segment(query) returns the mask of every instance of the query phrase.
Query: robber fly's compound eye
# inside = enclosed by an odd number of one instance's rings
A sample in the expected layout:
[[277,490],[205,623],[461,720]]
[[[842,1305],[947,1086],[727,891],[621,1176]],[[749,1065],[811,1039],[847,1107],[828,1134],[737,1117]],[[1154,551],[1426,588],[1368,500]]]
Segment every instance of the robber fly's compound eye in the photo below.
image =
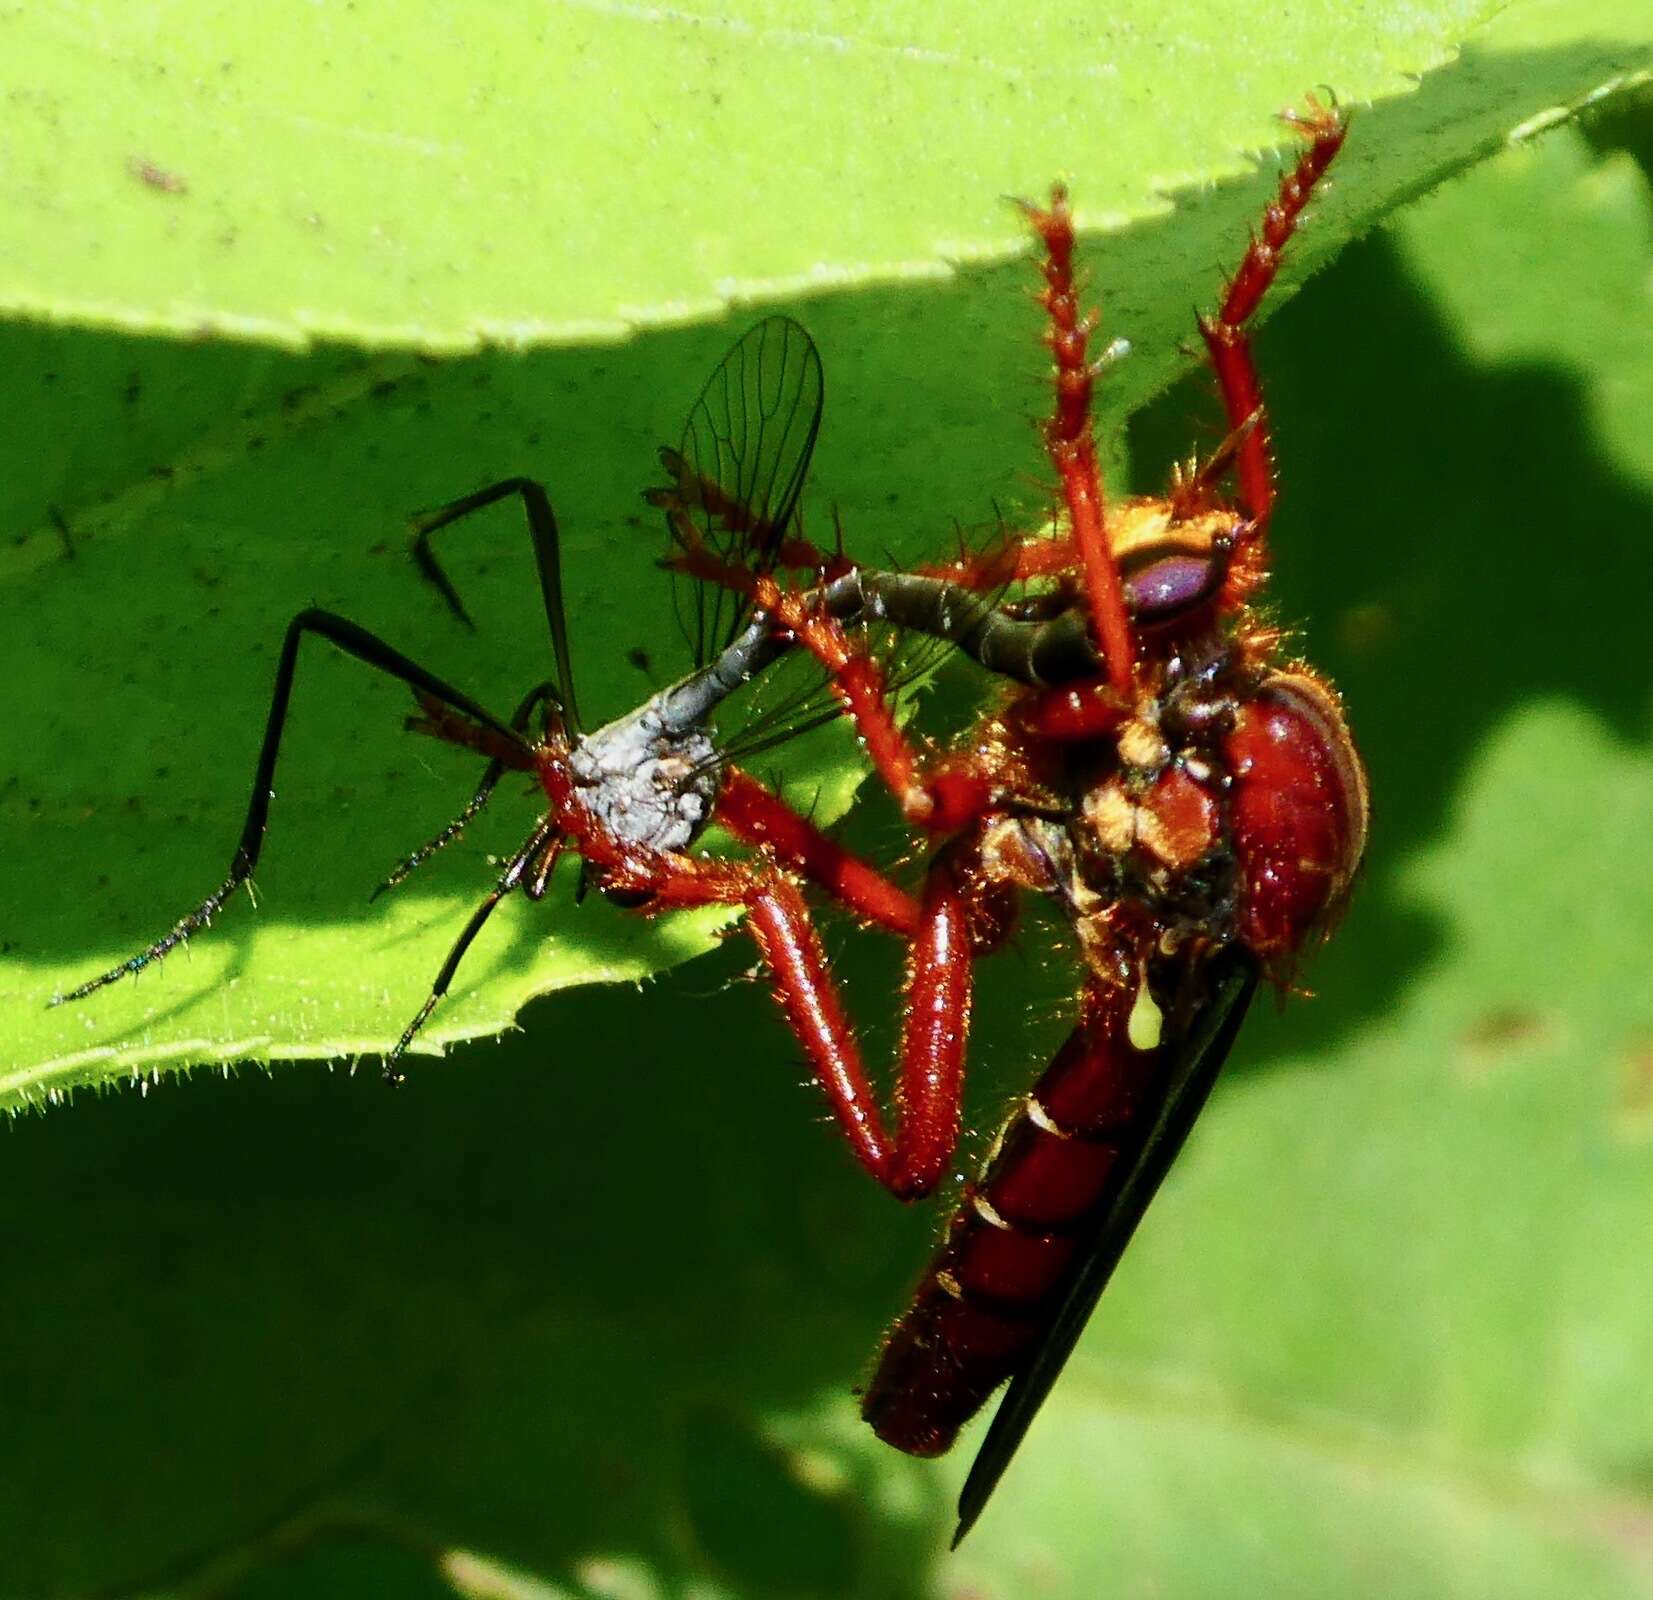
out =
[[1233,512],[1215,509],[1190,515],[1180,514],[1172,500],[1136,500],[1121,505],[1110,521],[1109,536],[1129,611],[1137,625],[1151,627],[1187,617],[1212,599],[1226,578],[1238,530]]
[[1124,580],[1127,601],[1138,622],[1149,624],[1165,621],[1197,606],[1214,592],[1221,580],[1226,563],[1212,551],[1202,555],[1171,553],[1154,560]]
[[1136,622],[1149,627],[1171,621],[1197,610],[1215,595],[1226,576],[1234,541],[1227,526],[1218,531],[1197,524],[1191,527],[1167,529],[1164,538],[1147,542],[1128,552],[1122,561],[1122,580],[1127,603]]

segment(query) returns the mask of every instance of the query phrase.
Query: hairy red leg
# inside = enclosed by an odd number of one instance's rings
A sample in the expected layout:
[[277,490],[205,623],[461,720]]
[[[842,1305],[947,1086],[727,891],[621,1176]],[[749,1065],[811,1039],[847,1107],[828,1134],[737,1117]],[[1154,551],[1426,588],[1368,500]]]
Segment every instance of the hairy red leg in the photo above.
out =
[[1105,525],[1103,489],[1092,429],[1091,402],[1097,368],[1087,355],[1092,319],[1080,314],[1073,270],[1074,232],[1065,189],[1056,185],[1048,209],[1026,207],[1030,222],[1043,243],[1046,257],[1042,268],[1046,286],[1039,298],[1051,321],[1047,338],[1056,366],[1056,404],[1045,430],[1047,451],[1060,478],[1085,587],[1093,638],[1113,687],[1123,695],[1132,687],[1134,667],[1134,640],[1121,579]]
[[887,680],[879,664],[852,640],[838,620],[811,607],[801,594],[781,587],[772,577],[755,575],[741,565],[723,560],[699,546],[686,549],[667,564],[700,580],[717,584],[748,596],[759,610],[767,612],[826,668],[835,691],[855,723],[875,768],[910,821],[931,826],[961,826],[969,817],[936,823],[936,802],[919,780],[919,761],[891,712]]
[[775,866],[702,859],[641,848],[616,839],[582,804],[565,762],[546,759],[538,772],[561,829],[587,862],[603,871],[606,888],[645,894],[652,910],[715,904],[745,907],[748,927],[773,980],[784,1018],[801,1045],[855,1156],[871,1175],[900,1198],[917,1198],[939,1182],[956,1143],[972,991],[972,957],[1002,940],[1010,928],[1007,909],[993,886],[981,882],[977,838],[951,842],[932,859],[908,957],[895,1134],[888,1132],[802,892]]
[[782,588],[772,577],[755,575],[740,564],[724,561],[699,544],[684,547],[667,565],[699,580],[717,584],[749,597],[758,609],[768,613],[826,668],[834,689],[858,728],[874,767],[910,821],[928,826],[959,827],[970,818],[936,820],[937,804],[919,780],[919,762],[890,710],[888,685],[880,665],[853,642],[837,620],[812,608],[800,593]]
[[856,1159],[878,1182],[902,1199],[928,1194],[943,1175],[956,1145],[973,986],[972,960],[978,944],[964,879],[975,853],[951,847],[933,859],[908,957],[895,1131],[889,1132],[808,908],[796,884],[777,869],[621,849],[577,816],[566,819],[585,858],[610,869],[610,886],[647,893],[653,910],[720,903],[745,907],[749,930],[770,973],[784,1019],[799,1042]]
[[797,594],[781,590],[772,580],[761,579],[755,589],[756,603],[783,624],[826,667],[834,689],[855,722],[873,765],[911,822],[928,823],[935,805],[919,780],[918,762],[890,707],[888,685],[879,663],[850,640],[840,622],[812,608]]
[[856,725],[873,766],[910,821],[937,833],[955,833],[983,816],[992,805],[992,788],[985,775],[953,765],[931,776],[922,771],[917,756],[891,710],[888,683],[880,663],[849,637],[840,621],[812,607],[802,594],[782,588],[770,578],[761,577],[751,587],[755,605],[767,612],[825,667],[835,691]]
[[938,861],[926,885],[920,929],[909,950],[894,1137],[888,1131],[867,1081],[853,1032],[846,1019],[808,911],[795,885],[780,877],[748,905],[748,926],[774,976],[783,1014],[808,1053],[847,1138],[866,1169],[897,1197],[916,1198],[929,1192],[942,1177],[957,1141],[972,988],[971,949],[965,901],[952,874]]
[[1253,522],[1252,542],[1261,551],[1275,498],[1272,452],[1260,384],[1245,328],[1276,276],[1282,249],[1292,235],[1313,190],[1345,141],[1346,125],[1338,112],[1310,100],[1308,111],[1285,118],[1311,141],[1293,168],[1283,178],[1275,201],[1266,209],[1260,233],[1254,236],[1215,316],[1202,316],[1199,324],[1221,392],[1230,429],[1245,430],[1235,449],[1235,469],[1242,500]]
[[919,931],[920,904],[876,869],[827,835],[772,791],[746,773],[732,767],[726,770],[723,787],[715,806],[715,819],[744,843],[770,851],[780,862],[807,878],[856,915],[891,932],[910,937]]
[[918,757],[891,710],[888,682],[880,664],[852,639],[837,619],[815,608],[801,592],[781,587],[773,578],[723,560],[701,546],[686,547],[666,563],[676,570],[747,596],[822,664],[864,743],[875,771],[896,799],[907,819],[936,833],[955,833],[987,813],[993,802],[992,787],[985,776],[960,769],[956,763],[933,775],[922,773]]
[[993,804],[993,789],[986,776],[954,763],[932,774],[923,772],[917,755],[893,714],[887,678],[879,662],[849,635],[839,620],[813,606],[805,595],[720,557],[699,544],[685,544],[667,564],[674,569],[745,595],[822,664],[839,699],[854,722],[876,772],[898,802],[906,819],[935,833],[956,833],[983,817]]

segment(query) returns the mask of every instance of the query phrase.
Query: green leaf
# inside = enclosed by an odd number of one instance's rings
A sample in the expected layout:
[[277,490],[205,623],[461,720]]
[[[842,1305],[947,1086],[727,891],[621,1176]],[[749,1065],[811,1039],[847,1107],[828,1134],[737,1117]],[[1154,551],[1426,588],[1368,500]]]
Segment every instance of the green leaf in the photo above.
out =
[[[1301,6],[1273,39],[1236,41],[1214,9],[1195,6],[960,8],[921,4],[712,4],[695,11],[567,4],[544,11],[467,7],[439,17],[408,3],[287,13],[276,27],[203,0],[152,0],[87,19],[17,6],[0,23],[11,101],[0,203],[11,237],[0,261],[0,305],[54,319],[191,335],[207,330],[301,345],[314,338],[457,352],[487,345],[581,344],[717,313],[732,300],[788,298],[806,288],[946,277],[955,263],[1013,255],[1022,238],[1001,194],[1039,192],[1058,163],[1078,162],[1088,214],[1119,224],[1164,209],[1159,190],[1246,171],[1241,153],[1271,140],[1270,114],[1328,76],[1351,102],[1399,94],[1496,7],[1483,0],[1437,0],[1375,22],[1327,0]],[[113,103],[133,108],[118,120],[97,114]]]
[[[829,401],[811,512],[840,511],[855,549],[909,560],[992,513],[1037,520],[1038,444],[1022,420],[1045,408],[1023,261],[941,270],[935,239],[953,263],[1017,250],[1015,215],[996,198],[1065,172],[1099,238],[1087,252],[1108,320],[1135,348],[1109,379],[1104,434],[1186,367],[1191,303],[1207,298],[1276,180],[1240,152],[1282,135],[1270,114],[1326,78],[1360,112],[1335,184],[1288,262],[1288,289],[1408,193],[1486,153],[1517,123],[1595,91],[1647,58],[1637,8],[1601,0],[1589,11],[1530,5],[1414,87],[1403,75],[1441,62],[1480,7],[1411,8],[1379,29],[1334,7],[1296,11],[1282,37],[1237,40],[1222,16],[1119,13],[1084,55],[1071,14],[1028,12],[1014,23],[837,18],[839,53],[794,14],[736,23],[565,7],[555,25],[604,43],[543,51],[498,20],[468,19],[466,44],[384,10],[336,32],[322,13],[269,40],[181,8],[136,8],[102,20],[94,49],[75,25],[28,8],[1,17],[12,97],[0,254],[12,305],[61,321],[0,327],[5,593],[20,620],[0,647],[13,710],[0,728],[0,815],[17,849],[0,984],[8,1041],[0,1105],[36,1104],[67,1089],[203,1061],[349,1056],[382,1050],[402,1031],[488,876],[485,857],[522,837],[530,806],[508,795],[461,846],[371,909],[365,891],[457,808],[472,764],[401,734],[402,691],[307,645],[255,914],[239,899],[185,957],[72,1008],[44,1003],[139,947],[219,881],[239,827],[281,628],[306,603],[341,610],[502,710],[543,673],[546,654],[519,526],[503,507],[451,546],[482,637],[458,629],[406,561],[406,513],[525,470],[549,482],[566,531],[574,641],[587,707],[613,715],[680,670],[652,523],[635,498],[731,330],[666,327],[625,345],[444,361],[359,348],[394,337],[443,349],[508,324],[550,339],[708,309],[724,230],[748,284],[796,282],[812,262],[837,292],[801,304],[827,358]],[[529,996],[569,983],[646,976],[709,944],[708,920],[655,924],[558,894],[559,908],[507,905],[423,1037],[426,1048],[507,1028]],[[787,762],[788,788],[836,813],[861,765],[841,752]],[[303,323],[340,338],[304,356],[203,337],[227,329],[298,340]],[[177,89],[146,95],[136,125],[94,114],[139,79]],[[646,118],[702,136],[660,134],[643,161],[625,132]],[[674,60],[671,95],[638,63],[645,48]],[[190,333],[167,342],[91,330],[94,322]],[[547,235],[578,242],[579,272],[547,259]],[[933,173],[913,163],[946,129],[946,158]]]

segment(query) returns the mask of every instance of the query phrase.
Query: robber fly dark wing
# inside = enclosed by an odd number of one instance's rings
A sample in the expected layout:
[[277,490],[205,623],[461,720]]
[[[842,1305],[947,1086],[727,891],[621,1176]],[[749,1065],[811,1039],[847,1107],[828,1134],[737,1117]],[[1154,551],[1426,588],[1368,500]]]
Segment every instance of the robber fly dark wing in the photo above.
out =
[[1204,991],[1172,1060],[1162,1104],[1136,1148],[1122,1155],[1104,1201],[1099,1224],[1072,1275],[1043,1340],[1011,1380],[961,1491],[954,1549],[974,1525],[1064,1367],[1137,1226],[1183,1144],[1225,1062],[1258,984],[1256,960],[1240,946],[1230,946],[1202,962]]
[[[674,485],[649,497],[667,508],[668,532],[679,549],[686,538],[698,540],[716,557],[761,573],[770,569],[794,521],[820,424],[824,400],[823,370],[814,342],[802,326],[788,317],[775,315],[750,328],[721,359],[689,413],[678,453],[662,452]],[[733,640],[748,611],[744,600],[724,587],[679,575],[675,579],[678,616],[700,666]]]

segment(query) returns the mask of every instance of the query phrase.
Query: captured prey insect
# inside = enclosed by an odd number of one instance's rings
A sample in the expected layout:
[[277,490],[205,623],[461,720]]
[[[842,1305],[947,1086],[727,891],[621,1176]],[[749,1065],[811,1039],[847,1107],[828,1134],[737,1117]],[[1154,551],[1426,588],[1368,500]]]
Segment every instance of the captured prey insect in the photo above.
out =
[[[530,690],[505,720],[348,618],[314,608],[294,615],[285,632],[242,831],[224,881],[147,947],[50,1003],[80,1000],[122,977],[139,974],[207,927],[239,887],[250,882],[262,850],[302,640],[315,636],[412,689],[419,711],[406,726],[486,757],[487,766],[469,803],[441,832],[402,861],[374,893],[395,887],[434,853],[452,843],[487,804],[505,771],[532,774],[548,806],[460,932],[422,1005],[386,1057],[386,1076],[397,1079],[405,1051],[447,991],[467,951],[501,901],[515,891],[540,900],[564,851],[582,860],[581,885],[646,914],[714,903],[744,908],[764,947],[809,944],[797,930],[808,918],[796,878],[817,881],[866,921],[911,937],[920,925],[920,908],[905,891],[833,840],[735,763],[740,756],[832,715],[803,698],[787,702],[727,737],[714,739],[709,721],[720,705],[791,648],[791,636],[725,593],[695,598],[698,667],[626,715],[586,732],[578,708],[563,597],[559,528],[549,498],[541,485],[521,477],[492,484],[418,519],[414,556],[460,618],[470,621],[430,542],[436,531],[498,501],[520,498],[536,564],[551,648],[551,676]],[[729,350],[696,402],[677,457],[703,487],[707,530],[738,540],[754,575],[796,546],[795,513],[819,426],[822,397],[819,357],[801,327],[775,317],[755,327]],[[762,853],[746,860],[687,853],[712,821]],[[851,618],[880,587],[877,577],[837,587],[829,602]],[[775,972],[783,988],[803,981],[785,962]]]
[[[862,1404],[878,1436],[913,1455],[939,1455],[1001,1384],[1010,1383],[963,1490],[955,1544],[975,1521],[1050,1389],[1221,1068],[1260,977],[1287,988],[1302,952],[1337,916],[1364,853],[1367,783],[1338,698],[1324,677],[1285,653],[1282,634],[1260,612],[1275,491],[1269,424],[1246,330],[1312,191],[1346,137],[1341,116],[1313,101],[1289,122],[1307,141],[1215,310],[1197,324],[1224,402],[1229,433],[1212,455],[1177,470],[1166,494],[1105,505],[1092,428],[1091,318],[1080,312],[1073,274],[1074,227],[1064,191],[1026,213],[1041,248],[1056,397],[1044,440],[1062,492],[1057,529],[909,576],[861,574],[797,548],[777,563],[817,564],[813,587],[786,587],[768,546],[750,567],[699,537],[696,484],[679,482],[673,528],[679,569],[744,597],[824,663],[877,771],[930,848],[908,960],[895,1135],[887,1133],[835,996],[812,978],[778,990],[857,1158],[878,1181],[905,1199],[929,1192],[947,1170],[958,1134],[974,960],[1008,938],[1018,889],[1049,895],[1069,918],[1084,973],[1075,1029],[1001,1131],[983,1171],[968,1185],[909,1307],[888,1335]],[[925,758],[886,711],[876,666],[845,636],[839,590],[861,581],[872,613],[897,600],[900,626],[944,634],[1009,684],[998,705],[942,755]],[[753,930],[773,969],[790,958],[760,926]],[[1022,596],[1007,606],[989,598],[1009,584]]]

